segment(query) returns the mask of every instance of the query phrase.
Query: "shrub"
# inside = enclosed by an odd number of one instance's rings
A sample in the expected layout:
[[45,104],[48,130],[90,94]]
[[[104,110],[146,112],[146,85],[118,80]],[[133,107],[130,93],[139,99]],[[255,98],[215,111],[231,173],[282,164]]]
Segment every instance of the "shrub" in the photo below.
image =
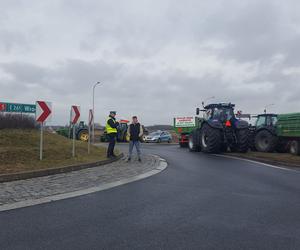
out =
[[24,114],[16,114],[4,113],[0,113],[0,129],[33,129],[38,127],[38,125],[35,120],[35,119],[32,115]]

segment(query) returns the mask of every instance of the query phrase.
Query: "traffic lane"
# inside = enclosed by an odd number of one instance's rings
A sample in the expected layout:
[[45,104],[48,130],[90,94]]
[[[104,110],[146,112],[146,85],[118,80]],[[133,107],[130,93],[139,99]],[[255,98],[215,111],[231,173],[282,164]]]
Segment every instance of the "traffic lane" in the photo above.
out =
[[[0,249],[24,249],[25,245],[32,249],[75,249],[124,248],[130,249],[139,248],[151,249],[156,248],[180,249],[187,248],[194,249],[199,248],[246,249],[253,248],[276,249],[299,249],[299,200],[295,199],[295,194],[290,190],[283,191],[281,186],[277,188],[277,194],[264,192],[266,185],[251,192],[239,183],[245,181],[246,177],[241,180],[234,173],[230,178],[219,171],[223,169],[231,170],[234,165],[235,160],[227,166],[227,159],[217,163],[213,160],[219,159],[209,155],[195,154],[170,146],[162,150],[157,148],[166,158],[170,156],[175,159],[169,159],[169,168],[161,174],[148,179],[103,192],[67,200],[24,209],[0,213],[1,225],[5,225],[6,231],[1,233],[0,243]],[[247,167],[238,165],[238,170]],[[260,171],[265,168],[252,168]],[[256,184],[262,185],[259,179]],[[231,186],[235,186],[234,193]],[[215,167],[212,162],[219,166]]]
[[[274,193],[281,192],[286,192],[298,195],[300,192],[300,185],[299,181],[300,177],[300,171],[297,171],[289,169],[282,169],[272,168],[258,163],[235,159],[225,158],[218,156],[196,152],[191,152],[187,149],[182,149],[175,145],[170,146],[156,146],[144,147],[145,152],[159,155],[168,161],[173,166],[172,169],[182,171],[190,177],[185,179],[185,175],[182,175],[184,181],[188,181],[192,178],[197,179],[201,178],[206,180],[210,179],[214,181],[218,180],[218,190],[221,184],[222,189],[227,188],[230,190],[237,187],[240,189],[245,187],[257,190],[270,191]],[[233,180],[239,180],[233,183],[232,183]],[[206,181],[201,183],[206,185]],[[201,176],[195,175],[200,173]]]

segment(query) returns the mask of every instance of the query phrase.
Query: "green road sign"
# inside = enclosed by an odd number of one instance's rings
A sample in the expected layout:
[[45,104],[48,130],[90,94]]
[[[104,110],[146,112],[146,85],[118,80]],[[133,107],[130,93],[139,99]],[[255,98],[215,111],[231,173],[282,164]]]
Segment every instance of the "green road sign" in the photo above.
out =
[[35,113],[36,111],[36,105],[30,104],[26,104],[10,103],[6,103],[0,102],[0,112],[9,112],[26,113]]

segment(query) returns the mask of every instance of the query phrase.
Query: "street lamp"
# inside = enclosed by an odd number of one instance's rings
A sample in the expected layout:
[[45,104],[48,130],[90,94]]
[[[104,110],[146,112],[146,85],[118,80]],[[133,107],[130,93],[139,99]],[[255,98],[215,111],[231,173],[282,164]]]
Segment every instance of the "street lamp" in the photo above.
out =
[[264,112],[266,115],[267,111],[267,108],[271,106],[272,106],[276,105],[272,103],[273,104],[269,104],[265,106]]
[[94,114],[95,106],[95,90],[96,86],[100,84],[100,82],[96,82],[98,83],[94,84],[93,89],[93,106],[92,110],[93,114],[92,131],[92,140],[94,144],[95,142],[95,121],[94,123],[95,117],[95,112]]

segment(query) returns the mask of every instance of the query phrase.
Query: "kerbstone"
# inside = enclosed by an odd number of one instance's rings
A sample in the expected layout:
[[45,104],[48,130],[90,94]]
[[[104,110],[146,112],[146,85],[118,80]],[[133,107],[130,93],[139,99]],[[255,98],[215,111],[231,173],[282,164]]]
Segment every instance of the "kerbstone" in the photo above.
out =
[[156,169],[159,164],[159,158],[151,155],[144,155],[142,163],[138,162],[136,158],[133,158],[131,162],[127,162],[125,157],[118,161],[110,164],[92,168],[66,173],[48,176],[10,182],[0,183],[0,205],[12,204],[16,202],[42,198],[54,195],[68,193],[80,190],[86,189],[132,177],[145,173],[152,170]]

